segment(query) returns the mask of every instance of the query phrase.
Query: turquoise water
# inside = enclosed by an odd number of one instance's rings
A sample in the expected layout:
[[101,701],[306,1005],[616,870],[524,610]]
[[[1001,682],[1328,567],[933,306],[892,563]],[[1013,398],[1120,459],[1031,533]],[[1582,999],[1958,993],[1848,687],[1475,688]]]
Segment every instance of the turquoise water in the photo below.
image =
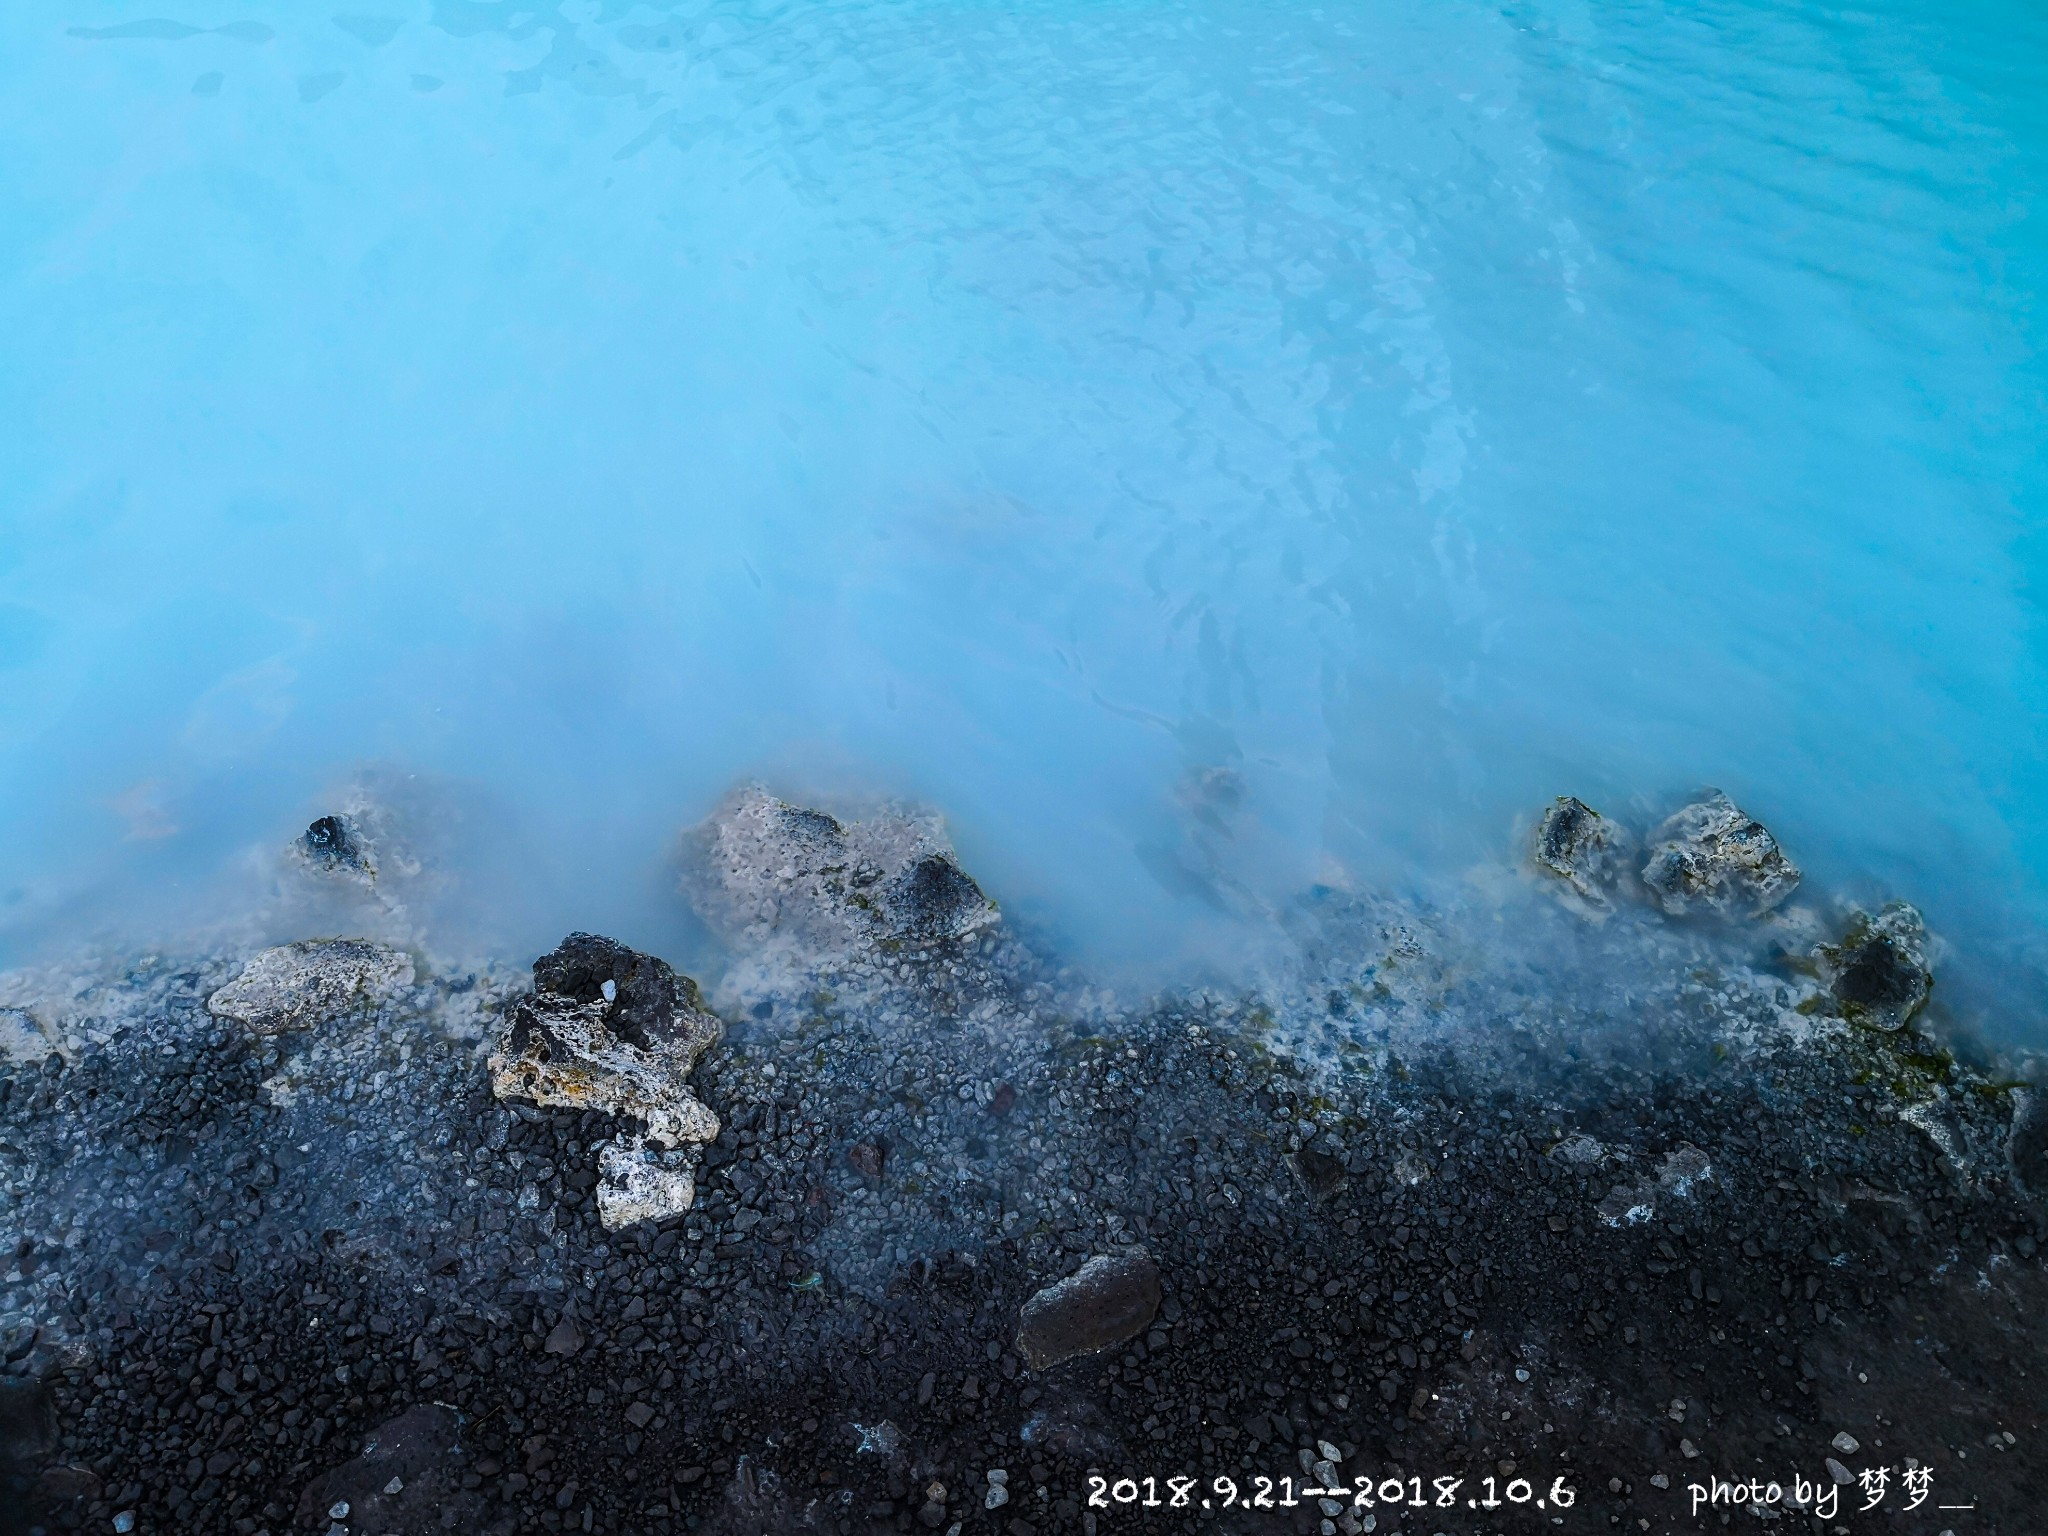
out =
[[798,793],[905,793],[941,807],[984,883],[1094,964],[1142,972],[1228,948],[1313,879],[1439,889],[1508,852],[1515,817],[1564,789],[1618,808],[1714,782],[1772,825],[1819,881],[1918,899],[1980,978],[2038,963],[2048,900],[2043,381],[2048,18],[2030,4],[1093,4],[378,4],[363,13],[114,2],[8,8],[0,52],[0,929],[15,954],[68,933],[178,921],[370,766],[419,776],[524,871],[502,890],[506,941],[531,947],[581,925],[652,943],[674,919],[662,864],[674,833],[750,772]]

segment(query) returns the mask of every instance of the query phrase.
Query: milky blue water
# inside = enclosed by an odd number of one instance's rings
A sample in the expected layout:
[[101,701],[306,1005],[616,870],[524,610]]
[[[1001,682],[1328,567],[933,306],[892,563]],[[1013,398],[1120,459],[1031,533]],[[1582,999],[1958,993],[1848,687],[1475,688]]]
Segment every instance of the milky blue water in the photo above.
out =
[[1915,898],[1981,975],[2012,977],[2048,920],[2042,289],[2048,273],[2048,17],[2031,3],[1355,3],[532,3],[351,1],[366,10],[78,0],[0,13],[0,924],[15,955],[70,932],[177,921],[369,767],[419,776],[524,872],[489,882],[514,945],[589,926],[653,940],[674,917],[663,865],[675,833],[748,773],[798,793],[912,795],[946,811],[969,864],[1009,906],[1097,965],[1141,972],[1207,956],[1316,878],[1436,890],[1509,855],[1515,819],[1563,790],[1620,810],[1712,782],[1769,822],[1820,883]]

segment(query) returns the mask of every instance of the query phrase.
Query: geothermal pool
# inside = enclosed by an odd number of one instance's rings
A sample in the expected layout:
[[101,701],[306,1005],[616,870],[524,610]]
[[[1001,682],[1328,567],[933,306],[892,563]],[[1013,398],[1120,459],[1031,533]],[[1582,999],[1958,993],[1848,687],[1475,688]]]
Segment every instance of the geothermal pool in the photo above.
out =
[[1532,4],[377,3],[365,11],[118,0],[0,16],[0,805],[0,961],[101,934],[146,939],[241,899],[254,867],[365,773],[422,797],[470,872],[461,922],[524,959],[581,927],[661,950],[682,923],[667,864],[676,832],[750,775],[810,800],[901,795],[942,809],[966,863],[1018,918],[1103,972],[1149,979],[1253,949],[1281,906],[1317,880],[1455,898],[1556,792],[1642,816],[1707,783],[1766,821],[1819,885],[1919,902],[1996,1032],[2040,1038],[2018,998],[2039,974],[2048,901],[2042,294],[2048,26],[2037,7]]

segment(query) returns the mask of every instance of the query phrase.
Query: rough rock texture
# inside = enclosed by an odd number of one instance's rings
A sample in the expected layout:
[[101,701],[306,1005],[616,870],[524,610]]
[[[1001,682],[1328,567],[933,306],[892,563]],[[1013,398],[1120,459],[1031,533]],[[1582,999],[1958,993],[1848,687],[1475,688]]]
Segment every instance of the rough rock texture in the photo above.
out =
[[752,785],[733,796],[688,839],[683,887],[700,915],[740,959],[725,985],[743,1006],[786,987],[794,976],[832,975],[845,981],[893,964],[904,951],[970,939],[998,922],[996,907],[958,865],[936,819],[891,806],[866,819],[846,822],[820,811],[793,806]]
[[25,1009],[0,1006],[0,1059],[36,1062],[51,1053],[52,1046],[34,1015]]
[[497,1096],[619,1116],[640,1124],[598,1149],[598,1206],[607,1227],[677,1216],[693,1203],[696,1149],[719,1135],[718,1120],[689,1089],[688,1076],[722,1031],[718,1020],[702,1008],[694,981],[676,975],[666,963],[605,938],[573,933],[554,951],[534,963],[535,990],[515,1004],[488,1063]]
[[463,1483],[469,1464],[461,1449],[458,1417],[448,1409],[436,1404],[415,1405],[370,1432],[359,1455],[307,1483],[297,1502],[295,1522],[300,1530],[325,1532],[339,1523],[350,1536],[428,1536],[441,1530],[465,1533],[479,1530],[488,1510],[483,1496]]
[[1901,1029],[1927,1002],[1934,977],[1926,956],[1927,933],[1918,910],[1904,902],[1888,904],[1875,918],[1858,912],[1841,944],[1820,947],[1815,956],[1843,1015],[1852,1021],[1887,1030]]
[[297,942],[263,952],[250,961],[236,980],[211,995],[207,1008],[218,1017],[235,1020],[262,1034],[302,1029],[357,1011],[375,1009],[415,981],[414,964],[403,952],[365,940],[337,939]]
[[1151,1257],[1140,1248],[1091,1258],[1073,1275],[1035,1293],[1020,1310],[1016,1348],[1029,1369],[1039,1372],[1075,1356],[1100,1353],[1140,1334],[1157,1316],[1162,1298],[1159,1270]]
[[[1880,1515],[1845,1497],[1836,1525],[1922,1536],[2036,1536],[2048,1473],[2048,1277],[2045,1131],[2010,1064],[1951,1055],[1940,998],[1895,1033],[1852,1026],[1809,974],[1751,965],[1747,930],[1624,918],[1596,927],[1529,900],[1526,957],[1494,921],[1463,951],[1447,922],[1332,892],[1306,913],[1317,957],[1296,1001],[1199,993],[1110,1008],[996,928],[873,951],[855,994],[800,968],[739,1015],[691,1080],[720,1121],[686,1213],[614,1228],[599,1213],[593,1157],[619,1130],[611,1113],[495,1098],[482,1049],[527,996],[522,973],[437,968],[372,1012],[267,1036],[206,1012],[231,959],[126,956],[88,974],[0,977],[0,1002],[31,1009],[59,1050],[0,1067],[0,1383],[45,1394],[54,1422],[25,1455],[34,1519],[55,1532],[254,1536],[294,1531],[302,1501],[407,1410],[443,1405],[460,1421],[458,1529],[493,1536],[524,1532],[1021,1536],[1329,1536],[1398,1530],[1473,1536],[1722,1530],[1691,1513],[1689,1482],[1889,1472]],[[1137,1243],[1158,1266],[1158,1314],[1120,1345],[1033,1372],[1016,1346],[1019,1312],[1048,1281]],[[1390,1508],[1377,1495],[1396,1476],[1570,1488],[1571,1510]],[[1172,1507],[1178,1477],[1275,1484],[1268,1507]],[[1373,1488],[1372,1502],[1278,1499],[1285,1478]],[[1600,1208],[1616,1186],[1649,1185],[1651,1213],[1609,1226]],[[1117,1480],[1157,1476],[1162,1506],[1116,1501]],[[1903,1515],[1906,1458],[1932,1479],[1920,1513]]]
[[1666,914],[1677,916],[1706,911],[1727,918],[1762,916],[1787,898],[1802,877],[1766,828],[1740,810],[1725,794],[1715,789],[1670,817],[1654,831],[1642,879]]
[[1534,856],[1535,865],[1560,879],[1594,913],[1604,913],[1611,907],[1616,891],[1630,875],[1629,862],[1635,850],[1635,841],[1625,828],[1571,796],[1560,796],[1545,812],[1535,831]]
[[297,851],[313,867],[333,871],[351,871],[375,878],[375,863],[365,839],[348,816],[326,815],[315,819],[298,840]]

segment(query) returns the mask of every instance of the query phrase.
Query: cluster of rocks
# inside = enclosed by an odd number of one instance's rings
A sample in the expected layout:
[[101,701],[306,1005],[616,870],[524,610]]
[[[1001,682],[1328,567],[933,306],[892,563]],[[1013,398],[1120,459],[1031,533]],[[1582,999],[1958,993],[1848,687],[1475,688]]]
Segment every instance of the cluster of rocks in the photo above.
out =
[[1663,820],[1642,844],[1629,829],[1571,796],[1559,796],[1536,827],[1534,855],[1537,865],[1560,879],[1591,910],[1604,913],[1618,900],[1633,896],[1650,901],[1670,916],[1709,914],[1723,918],[1759,918],[1785,901],[1800,882],[1801,873],[1762,824],[1739,809],[1725,793],[1712,789]]
[[[1566,1529],[1693,1531],[1689,1480],[1845,1474],[1913,1465],[1982,1532],[2031,1531],[2041,1485],[2048,1118],[2032,1090],[1956,1059],[1907,1024],[1927,999],[1896,977],[1926,941],[1903,910],[1880,913],[1773,977],[1733,958],[1708,982],[1695,948],[1661,988],[1630,988],[1627,1050],[1542,1021],[1503,972],[1462,978],[1429,919],[1331,894],[1303,922],[1317,945],[1318,1004],[1333,1029],[1447,1011],[1506,1044],[1484,1052],[1437,1026],[1361,1052],[1292,1055],[1282,1009],[1207,993],[1092,1014],[1012,935],[924,817],[833,818],[747,791],[699,833],[687,889],[734,959],[709,999],[657,958],[577,934],[522,974],[460,970],[362,939],[113,967],[60,987],[0,989],[21,1016],[0,1067],[0,1209],[13,1242],[0,1275],[0,1465],[27,1529],[134,1532],[964,1532],[1552,1530],[1554,1512],[1417,1509],[1279,1492],[1444,1477],[1574,1491]],[[1755,836],[1695,816],[1695,841],[1761,867]],[[1274,1481],[1274,1507],[1221,1507],[1217,1478]],[[1555,851],[1611,902],[1615,888],[1572,852]],[[1216,1507],[1170,1506],[1173,1476]],[[1119,1493],[1155,1476],[1161,1507]]]
[[[1707,917],[1726,923],[1756,922],[1780,911],[1803,877],[1768,829],[1716,789],[1675,811],[1640,842],[1628,828],[1571,796],[1559,796],[1538,820],[1532,858],[1538,869],[1557,879],[1575,908],[1601,920],[1623,903],[1637,901],[1673,918]],[[1810,912],[1780,926],[1801,948],[1800,958],[1824,979],[1838,1012],[1852,1021],[1892,1031],[1904,1027],[1928,1000],[1933,982],[1926,929],[1919,913],[1906,902],[1892,902],[1875,915],[1851,909],[1840,922],[1842,936],[1833,943],[1811,941],[1805,930],[1820,919]]]

